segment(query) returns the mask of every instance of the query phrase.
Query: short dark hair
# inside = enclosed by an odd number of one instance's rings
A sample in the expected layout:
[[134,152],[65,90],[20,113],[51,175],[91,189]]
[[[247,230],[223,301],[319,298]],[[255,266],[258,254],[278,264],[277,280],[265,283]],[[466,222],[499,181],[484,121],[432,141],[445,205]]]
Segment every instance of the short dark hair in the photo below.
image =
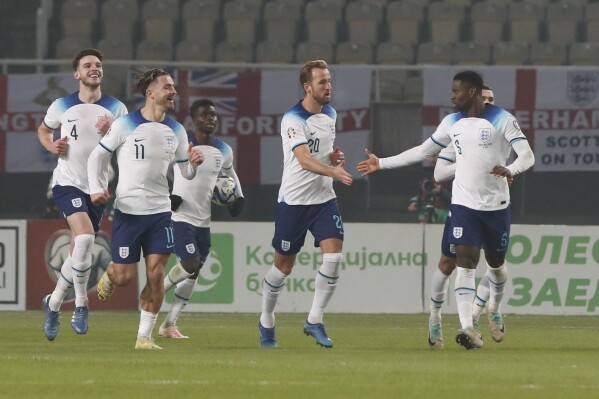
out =
[[491,91],[494,90],[490,87],[486,85],[483,85],[482,88],[482,90],[489,90]]
[[304,83],[310,82],[312,78],[312,70],[316,68],[323,69],[328,69],[328,64],[323,60],[312,60],[314,61],[309,61],[304,64],[300,72],[300,83],[303,90]]
[[96,57],[101,61],[103,60],[103,55],[99,50],[91,48],[88,48],[83,50],[76,54],[72,62],[73,70],[76,71],[79,65],[80,60],[84,57],[90,55],[92,55]]
[[198,109],[202,107],[206,107],[211,106],[216,108],[214,103],[212,100],[205,98],[200,98],[202,99],[195,100],[191,105],[189,111],[191,116],[193,117],[193,116]]
[[146,71],[138,77],[138,81],[136,86],[140,91],[145,98],[147,89],[152,82],[159,76],[170,76],[170,74],[161,68],[153,68]]
[[461,81],[468,84],[476,89],[479,94],[481,92],[484,84],[482,76],[478,73],[474,71],[463,71],[456,74],[453,79],[455,81]]

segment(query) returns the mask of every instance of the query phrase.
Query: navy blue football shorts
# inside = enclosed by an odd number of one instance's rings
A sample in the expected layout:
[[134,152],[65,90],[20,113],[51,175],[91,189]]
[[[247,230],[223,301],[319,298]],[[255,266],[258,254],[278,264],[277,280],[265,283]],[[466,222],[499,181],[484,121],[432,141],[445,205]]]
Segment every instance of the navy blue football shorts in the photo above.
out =
[[175,244],[174,251],[178,258],[182,260],[199,257],[205,260],[209,254],[211,246],[211,241],[210,228],[197,227],[185,222],[173,221],[174,240]]
[[79,212],[83,212],[87,213],[92,223],[95,232],[99,231],[105,207],[104,205],[97,206],[92,203],[90,195],[73,186],[65,186],[55,185],[52,189],[54,201],[59,211],[65,219],[72,214]]
[[311,232],[315,239],[314,246],[319,247],[320,241],[331,238],[335,238],[343,240],[344,236],[343,224],[336,199],[332,199],[324,203],[313,205],[289,205],[283,202],[278,203],[275,216],[275,233],[272,241],[272,245],[277,252],[283,255],[290,255],[297,254],[301,249],[304,244],[307,231]]
[[174,245],[173,231],[170,211],[156,214],[144,215],[137,215],[127,214],[115,209],[112,227],[112,259],[114,263],[128,264],[137,263],[140,259],[142,249],[144,256],[152,254],[169,254],[173,252]]
[[449,243],[456,245],[466,245],[479,247],[483,247],[492,253],[505,254],[508,248],[510,229],[510,207],[501,210],[491,211],[479,211],[468,208],[464,206],[451,204],[450,207],[451,220],[450,225]]

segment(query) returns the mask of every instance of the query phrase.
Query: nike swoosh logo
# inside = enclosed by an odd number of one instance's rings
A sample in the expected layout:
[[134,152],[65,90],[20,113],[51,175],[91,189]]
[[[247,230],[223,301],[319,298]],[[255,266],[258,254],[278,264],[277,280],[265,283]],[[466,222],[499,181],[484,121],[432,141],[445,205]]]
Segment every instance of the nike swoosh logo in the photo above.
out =
[[76,276],[80,278],[86,276],[84,275],[78,275]]
[[175,246],[173,245],[166,245],[166,248],[172,248]]
[[72,119],[68,119],[66,120],[70,123],[78,120],[79,119],[74,119],[70,120]]
[[135,142],[138,142],[146,140],[147,139],[142,138],[140,139],[134,139]]
[[310,132],[311,136],[312,135],[316,134],[316,132]]
[[457,293],[460,295],[464,295],[468,293],[466,293]]
[[456,133],[455,132],[454,137],[456,137],[462,134],[463,133]]

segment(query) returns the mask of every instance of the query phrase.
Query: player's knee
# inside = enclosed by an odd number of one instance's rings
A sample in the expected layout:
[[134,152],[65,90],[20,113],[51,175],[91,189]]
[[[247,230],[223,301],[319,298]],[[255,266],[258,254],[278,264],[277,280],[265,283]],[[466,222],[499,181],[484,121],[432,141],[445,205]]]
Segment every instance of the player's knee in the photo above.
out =
[[456,264],[456,259],[454,258],[448,257],[443,255],[440,260],[438,266],[438,268],[441,272],[447,276],[451,275],[454,270],[455,270]]
[[189,259],[181,260],[181,265],[185,271],[193,276],[194,274],[196,278],[198,274],[205,261],[205,258],[203,259],[199,256]]

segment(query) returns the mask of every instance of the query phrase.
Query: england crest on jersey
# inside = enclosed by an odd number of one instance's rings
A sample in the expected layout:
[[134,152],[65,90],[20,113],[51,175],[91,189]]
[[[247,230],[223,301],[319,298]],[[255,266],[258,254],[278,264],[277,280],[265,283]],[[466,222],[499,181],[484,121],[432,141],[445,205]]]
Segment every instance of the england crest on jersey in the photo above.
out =
[[281,243],[281,247],[284,251],[288,251],[290,248],[290,242],[288,241],[282,240]]
[[453,235],[455,238],[459,238],[462,237],[463,233],[463,228],[461,227],[454,227],[453,231]]
[[171,136],[167,136],[166,138],[165,136],[164,148],[167,153],[174,153],[175,151],[176,146],[175,141],[175,137]]
[[119,256],[122,258],[127,258],[129,255],[129,247],[119,247]]
[[186,249],[189,254],[193,254],[195,251],[195,247],[193,243],[191,243],[186,245]]
[[486,143],[490,140],[491,134],[491,129],[489,128],[482,128],[480,129],[479,130],[479,137],[481,142]]
[[78,208],[80,208],[82,206],[82,202],[81,198],[75,198],[71,200],[73,207]]

